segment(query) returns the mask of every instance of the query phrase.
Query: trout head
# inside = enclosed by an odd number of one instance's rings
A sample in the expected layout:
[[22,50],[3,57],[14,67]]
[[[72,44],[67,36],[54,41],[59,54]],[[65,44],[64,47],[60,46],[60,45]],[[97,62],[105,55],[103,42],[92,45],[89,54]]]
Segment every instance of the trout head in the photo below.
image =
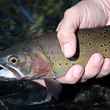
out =
[[10,73],[12,77],[13,77],[20,79],[18,78],[30,77],[28,78],[32,77],[41,78],[39,77],[43,78],[41,77],[46,76],[48,77],[52,75],[51,74],[52,72],[50,63],[48,59],[40,47],[34,46],[33,45],[33,44],[26,43],[26,46],[25,44],[21,44],[5,50],[0,54],[0,68],[1,68],[0,70],[5,70],[5,72],[0,72],[0,76],[9,77],[11,76],[7,74],[9,74]]

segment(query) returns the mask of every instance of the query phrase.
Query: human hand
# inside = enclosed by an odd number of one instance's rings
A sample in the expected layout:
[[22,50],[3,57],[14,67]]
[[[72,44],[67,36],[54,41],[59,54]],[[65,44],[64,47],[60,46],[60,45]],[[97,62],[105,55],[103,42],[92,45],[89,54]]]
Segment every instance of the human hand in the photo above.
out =
[[[69,58],[73,56],[77,50],[76,49],[76,40],[75,31],[79,28],[91,28],[101,26],[110,25],[110,1],[108,0],[83,0],[76,5],[65,11],[63,19],[62,19],[57,28],[57,34],[59,42],[61,46],[62,52],[64,53],[65,57]],[[110,74],[110,58],[104,58],[100,53],[97,53],[93,54],[87,63],[87,64],[84,69],[81,65],[75,65],[72,67],[70,69],[65,76],[58,79],[60,82],[64,83],[68,83],[72,84],[76,83],[80,78],[83,82],[83,80],[92,78],[97,75],[97,77],[101,77],[107,75],[109,72]]]

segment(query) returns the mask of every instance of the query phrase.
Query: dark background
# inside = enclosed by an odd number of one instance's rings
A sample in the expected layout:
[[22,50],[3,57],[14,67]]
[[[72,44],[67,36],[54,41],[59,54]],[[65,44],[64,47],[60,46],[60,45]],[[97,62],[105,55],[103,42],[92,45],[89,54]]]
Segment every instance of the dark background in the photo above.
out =
[[[12,82],[0,80],[0,110],[12,110],[64,110],[110,110],[110,86],[109,79],[110,81],[110,76],[108,76],[101,79],[92,79],[84,83],[80,83],[73,85],[63,85],[63,90],[60,96],[58,101],[49,102],[49,103],[42,105],[37,106],[39,105],[26,106],[22,105],[23,106],[18,106],[17,104],[13,104],[17,101],[21,100],[25,100],[24,97],[28,98],[28,96],[33,97],[33,92],[37,97],[37,92],[33,90],[36,89],[31,83],[26,83],[22,82],[10,81]],[[77,3],[80,0],[0,0],[0,48],[1,52],[6,48],[10,47],[11,46],[15,43],[21,41],[33,33],[38,33],[50,31],[55,31],[56,28],[59,22],[63,16],[65,10],[70,7]],[[7,92],[9,94],[10,92],[11,96],[7,96]],[[10,102],[11,100],[12,104],[8,103],[8,101]],[[11,98],[15,100],[15,101],[9,99]]]

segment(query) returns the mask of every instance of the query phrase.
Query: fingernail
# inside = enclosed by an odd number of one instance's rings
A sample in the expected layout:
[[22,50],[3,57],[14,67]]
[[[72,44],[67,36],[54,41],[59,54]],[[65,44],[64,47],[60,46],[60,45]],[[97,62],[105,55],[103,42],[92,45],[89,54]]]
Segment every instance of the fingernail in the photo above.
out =
[[103,56],[97,53],[93,55],[92,59],[95,65],[96,64],[102,62],[103,62]]
[[63,49],[62,49],[65,57],[69,58],[73,56],[74,55],[74,51],[75,51],[72,43],[70,42],[65,44],[64,43]]

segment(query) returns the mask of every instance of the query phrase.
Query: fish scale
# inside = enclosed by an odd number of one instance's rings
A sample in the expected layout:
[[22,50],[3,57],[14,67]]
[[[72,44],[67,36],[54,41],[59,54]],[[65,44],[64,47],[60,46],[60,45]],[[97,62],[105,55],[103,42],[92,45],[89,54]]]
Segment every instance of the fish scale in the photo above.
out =
[[[38,40],[39,40],[40,45],[42,46],[43,50],[46,54],[52,63],[54,73],[56,73],[58,75],[62,75],[67,72],[67,71],[72,65],[77,64],[82,64],[84,67],[87,62],[90,56],[95,53],[100,53],[105,57],[110,57],[110,26],[102,28],[86,29],[80,29],[77,33],[77,37],[79,48],[79,56],[77,56],[76,60],[73,60],[73,61],[66,58],[64,56],[62,53],[60,48],[59,43],[57,40],[56,33],[52,33],[44,34],[44,37],[42,37],[40,36]],[[43,40],[44,39],[46,40]]]
[[[1,65],[5,64],[4,66],[7,64],[12,67],[15,68],[17,73],[19,74],[19,72],[23,74],[25,76],[44,76],[54,78],[54,76],[59,77],[65,74],[72,65],[76,64],[80,64],[84,66],[85,66],[88,60],[92,54],[96,53],[100,53],[105,57],[110,57],[110,26],[106,26],[108,27],[95,28],[89,29],[82,29],[78,30],[76,34],[77,36],[77,51],[74,59],[69,59],[65,58],[62,52],[58,41],[56,32],[52,32],[46,33],[40,34],[42,35],[33,34],[30,39],[25,39],[24,42],[19,43],[21,44],[16,43],[13,47],[6,50],[0,54],[0,63]],[[12,56],[14,55],[17,60],[16,64],[11,64],[7,58],[10,54]]]

